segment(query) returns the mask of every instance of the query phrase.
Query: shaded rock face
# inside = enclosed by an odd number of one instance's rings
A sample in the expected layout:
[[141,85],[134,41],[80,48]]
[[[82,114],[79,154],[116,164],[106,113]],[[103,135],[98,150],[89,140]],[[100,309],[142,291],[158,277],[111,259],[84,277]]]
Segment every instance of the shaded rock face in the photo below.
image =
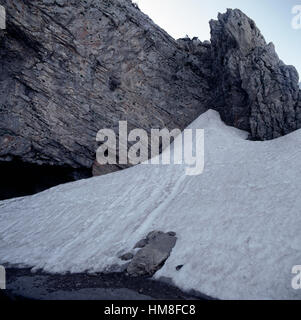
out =
[[129,264],[127,268],[127,273],[131,276],[144,276],[146,275],[151,276],[157,272],[164,264],[164,263],[169,257],[172,250],[175,245],[177,240],[176,235],[174,232],[165,233],[160,231],[153,231],[147,235],[146,239],[142,239],[135,247],[136,248],[142,247],[133,258]]
[[272,44],[267,44],[254,22],[239,10],[229,10],[224,14],[220,14],[217,21],[211,21],[211,41],[200,42],[196,39],[181,39],[176,41],[156,25],[129,0],[35,0],[31,1],[11,0],[0,0],[7,12],[7,30],[0,30],[0,161],[20,161],[33,164],[78,169],[92,169],[95,176],[118,170],[125,166],[102,167],[95,164],[95,153],[97,149],[96,134],[100,129],[111,128],[118,132],[118,121],[127,119],[129,129],[138,128],[149,130],[153,128],[183,129],[198,116],[209,109],[216,109],[227,124],[249,131],[251,139],[263,140],[275,138],[300,128],[301,95],[298,85],[298,75],[294,67],[284,65],[279,59]]
[[74,1],[36,0],[32,1],[8,0],[1,0],[0,4],[6,7],[7,15],[7,31],[1,31],[0,54],[1,64],[0,87],[0,160],[10,161],[17,157],[25,162],[79,168],[91,168],[95,159],[95,153],[97,149],[96,135],[99,130],[105,128],[117,129],[119,120],[128,120],[129,130],[136,127],[148,130],[152,128],[183,128],[207,109],[207,84],[186,63],[187,53],[166,33],[157,26],[128,0]]
[[211,20],[212,68],[214,96],[211,107],[219,111],[223,120],[228,124],[250,132],[250,138],[257,140],[269,140],[287,134],[301,127],[301,119],[300,106],[301,96],[298,84],[299,78],[297,71],[293,66],[287,66],[278,58],[273,43],[267,44],[254,22],[239,10],[229,10],[224,14],[220,14],[217,21]]

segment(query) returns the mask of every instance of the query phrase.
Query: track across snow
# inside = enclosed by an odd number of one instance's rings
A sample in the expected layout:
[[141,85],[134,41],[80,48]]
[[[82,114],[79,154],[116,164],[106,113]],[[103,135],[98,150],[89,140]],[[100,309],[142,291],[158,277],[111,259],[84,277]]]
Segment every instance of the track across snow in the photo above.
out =
[[[185,290],[194,289],[210,296],[225,299],[301,299],[301,292],[291,289],[292,267],[301,264],[301,164],[301,130],[276,140],[264,142],[246,141],[247,133],[225,125],[216,112],[210,110],[198,118],[190,127],[205,129],[205,169],[203,174],[198,176],[185,176],[185,165],[141,165],[116,173],[62,185],[33,196],[8,200],[0,202],[0,262],[33,266],[51,272],[107,271],[112,265],[123,263],[117,257],[132,249],[136,242],[152,230],[173,231],[177,233],[178,241],[164,267],[156,273],[155,278],[170,277],[176,285]],[[180,271],[175,270],[178,265],[185,265]]]

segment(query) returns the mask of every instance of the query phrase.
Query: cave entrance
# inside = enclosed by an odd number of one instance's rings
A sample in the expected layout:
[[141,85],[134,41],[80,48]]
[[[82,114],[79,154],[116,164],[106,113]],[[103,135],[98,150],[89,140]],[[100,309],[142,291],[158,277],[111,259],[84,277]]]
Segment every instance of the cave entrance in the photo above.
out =
[[30,164],[17,160],[9,162],[0,162],[0,200],[10,199],[11,198],[32,195],[61,184],[91,177],[92,173],[90,169],[77,169],[66,167],[43,165]]

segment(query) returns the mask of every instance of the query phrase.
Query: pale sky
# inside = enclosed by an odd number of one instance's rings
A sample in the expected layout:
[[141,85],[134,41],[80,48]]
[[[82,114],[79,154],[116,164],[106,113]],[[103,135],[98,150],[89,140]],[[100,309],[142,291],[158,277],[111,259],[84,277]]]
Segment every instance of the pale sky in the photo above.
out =
[[301,76],[301,29],[296,30],[292,28],[291,24],[293,16],[292,9],[294,5],[301,5],[301,0],[138,0],[134,0],[139,6],[141,10],[145,13],[156,23],[176,39],[187,35],[191,37],[197,36],[201,41],[210,39],[210,31],[208,23],[210,19],[216,19],[218,12],[224,13],[227,8],[239,8],[250,17],[254,20],[268,42],[272,42],[276,45],[276,50],[279,56],[286,64],[290,64],[295,66]]

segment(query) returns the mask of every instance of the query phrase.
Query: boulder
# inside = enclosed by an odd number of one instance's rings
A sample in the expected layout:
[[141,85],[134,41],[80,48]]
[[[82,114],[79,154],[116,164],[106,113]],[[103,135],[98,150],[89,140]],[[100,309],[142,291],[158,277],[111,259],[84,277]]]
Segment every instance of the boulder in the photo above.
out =
[[143,248],[139,250],[127,267],[127,271],[130,276],[151,276],[164,265],[164,263],[168,258],[172,250],[176,243],[177,239],[175,236],[175,233],[165,233],[158,231],[152,231],[144,240],[146,244]]

